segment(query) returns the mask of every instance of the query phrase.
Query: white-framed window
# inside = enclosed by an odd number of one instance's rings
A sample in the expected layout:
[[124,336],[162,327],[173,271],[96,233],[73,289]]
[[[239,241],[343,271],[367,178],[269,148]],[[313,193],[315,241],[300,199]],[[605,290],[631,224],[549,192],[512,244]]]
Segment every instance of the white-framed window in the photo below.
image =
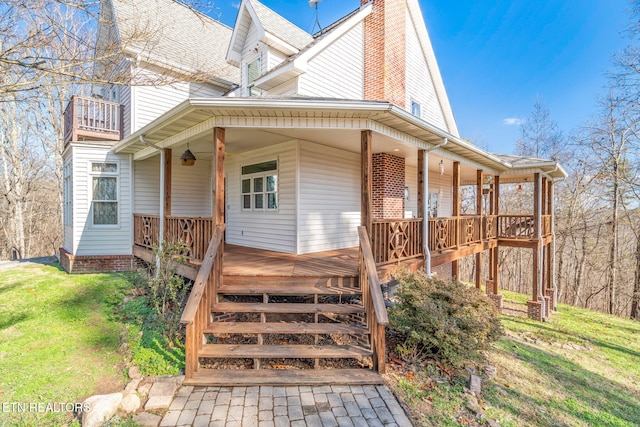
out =
[[258,96],[262,95],[262,91],[260,89],[253,86],[254,81],[260,77],[261,73],[261,57],[257,57],[256,59],[252,61],[247,64],[247,85],[249,96]]
[[118,162],[90,162],[90,168],[91,190],[91,210],[92,224],[95,226],[111,226],[119,224],[118,218],[119,196],[118,182],[119,174],[119,166]]
[[73,164],[71,160],[64,163],[63,170],[63,218],[65,226],[73,226]]
[[419,117],[421,117],[421,105],[418,103],[414,101],[411,101],[411,113],[416,116]]
[[243,211],[268,211],[273,212],[278,210],[278,160],[271,160],[269,161],[242,166],[241,187],[241,206]]

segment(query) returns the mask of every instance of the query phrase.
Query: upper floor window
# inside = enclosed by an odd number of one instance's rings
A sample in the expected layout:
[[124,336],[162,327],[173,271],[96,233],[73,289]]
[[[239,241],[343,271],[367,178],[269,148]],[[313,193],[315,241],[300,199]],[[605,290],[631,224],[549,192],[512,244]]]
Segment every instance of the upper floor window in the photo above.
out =
[[118,225],[118,163],[112,162],[92,162],[90,171],[92,184],[92,194],[91,205],[93,225]]
[[418,103],[414,101],[412,101],[411,104],[411,113],[416,116],[419,117],[421,117],[421,105]]
[[241,185],[242,209],[248,211],[248,210],[259,211],[276,211],[278,208],[278,169],[277,160],[274,160],[265,162],[243,166],[242,171]]
[[262,94],[261,90],[253,86],[254,81],[258,79],[261,74],[261,58],[259,57],[253,61],[247,64],[247,85],[248,91],[250,96],[258,96]]

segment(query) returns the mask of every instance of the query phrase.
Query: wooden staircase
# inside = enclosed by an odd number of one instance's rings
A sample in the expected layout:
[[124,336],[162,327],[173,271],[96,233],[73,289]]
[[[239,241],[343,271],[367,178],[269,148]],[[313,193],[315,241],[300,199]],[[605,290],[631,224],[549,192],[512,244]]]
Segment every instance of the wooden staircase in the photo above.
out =
[[[360,277],[222,276],[221,235],[225,227],[221,226],[212,240],[193,288],[182,319],[187,326],[185,385],[257,385],[379,384],[383,381],[378,372],[384,372],[384,339],[384,324],[380,330],[380,316],[373,312],[369,288],[370,278],[361,272]],[[384,307],[376,276],[373,288],[377,287],[380,303]],[[367,284],[363,290],[358,284]]]

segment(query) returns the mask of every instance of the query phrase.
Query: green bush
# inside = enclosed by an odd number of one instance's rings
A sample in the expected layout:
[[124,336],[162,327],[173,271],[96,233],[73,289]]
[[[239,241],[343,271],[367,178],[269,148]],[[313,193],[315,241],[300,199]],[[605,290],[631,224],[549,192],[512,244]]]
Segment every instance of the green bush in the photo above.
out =
[[482,350],[487,349],[490,344],[502,335],[502,328],[495,305],[480,291],[456,281],[447,281],[434,277],[429,279],[423,271],[412,274],[405,273],[398,276],[399,290],[396,294],[399,302],[389,311],[390,327],[403,335],[407,342],[395,350],[402,354],[415,351],[421,358],[431,357],[451,366],[458,368],[469,362],[482,362]]

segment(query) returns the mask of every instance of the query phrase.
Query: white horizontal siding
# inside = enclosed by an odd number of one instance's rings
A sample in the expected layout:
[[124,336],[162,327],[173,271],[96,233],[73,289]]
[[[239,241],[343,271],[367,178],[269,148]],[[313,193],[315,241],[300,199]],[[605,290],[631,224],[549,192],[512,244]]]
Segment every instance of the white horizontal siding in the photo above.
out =
[[[443,217],[452,216],[452,177],[449,175],[441,175],[435,172],[429,172],[428,181],[429,193],[437,193],[439,202],[438,216]],[[409,188],[409,200],[405,202],[405,217],[418,217],[418,175],[417,166],[405,164],[405,186]]]
[[271,47],[269,47],[267,51],[267,57],[266,72],[281,64],[284,60],[289,57],[287,55]]
[[443,113],[442,108],[437,97],[434,84],[412,19],[407,10],[406,25],[406,106],[407,111],[411,111],[411,102],[414,101],[421,105],[421,118],[429,122],[442,129],[448,130]]
[[[226,241],[232,244],[290,253],[296,253],[296,145],[296,140],[284,143],[234,156],[228,156],[225,162],[227,189],[226,196],[226,220],[227,226]],[[279,181],[278,196],[279,208],[277,212],[260,212],[242,211],[241,206],[241,166],[267,161],[278,159],[278,171]]]
[[211,217],[212,212],[211,205],[212,192],[211,191],[211,161],[198,159],[193,166],[187,167],[181,165],[179,157],[182,153],[174,153],[172,157],[171,210],[171,214],[175,216],[196,216]]
[[409,191],[409,199],[405,201],[405,218],[414,218],[418,217],[418,177],[417,166],[406,163],[405,166],[405,187],[408,187]]
[[189,83],[174,83],[170,85],[158,86],[136,86],[131,88],[134,93],[134,99],[135,105],[133,111],[133,132],[138,130],[174,107],[189,97]]
[[334,98],[353,99],[364,99],[364,82],[363,78],[364,68],[363,25],[361,22],[309,61],[307,72],[299,76],[299,93],[302,95]]
[[360,223],[360,158],[359,154],[308,142],[300,142],[300,191],[298,236],[298,254],[358,246],[357,227]]
[[160,155],[155,156],[141,161],[134,162],[134,212],[152,215],[159,215],[160,193]]
[[449,175],[440,175],[439,173],[429,172],[428,181],[429,193],[438,193],[438,217],[448,217],[452,215],[452,177]]
[[[73,172],[73,147],[70,152],[64,160],[64,168],[70,167],[72,172],[71,181],[71,188],[70,195],[72,203],[71,204],[71,217],[71,225],[63,225],[63,246],[68,252],[73,253],[74,248],[73,233],[73,226],[74,212],[73,212],[75,201],[74,191]],[[65,208],[63,203],[63,213]],[[63,222],[66,224],[66,221]]]
[[[76,245],[74,255],[124,255],[132,253],[131,229],[132,231],[131,180],[130,156],[115,154],[104,148],[84,147],[75,147],[73,152],[74,176],[74,238]],[[118,225],[112,226],[94,226],[92,222],[91,199],[91,187],[90,162],[119,162],[118,197]]]

